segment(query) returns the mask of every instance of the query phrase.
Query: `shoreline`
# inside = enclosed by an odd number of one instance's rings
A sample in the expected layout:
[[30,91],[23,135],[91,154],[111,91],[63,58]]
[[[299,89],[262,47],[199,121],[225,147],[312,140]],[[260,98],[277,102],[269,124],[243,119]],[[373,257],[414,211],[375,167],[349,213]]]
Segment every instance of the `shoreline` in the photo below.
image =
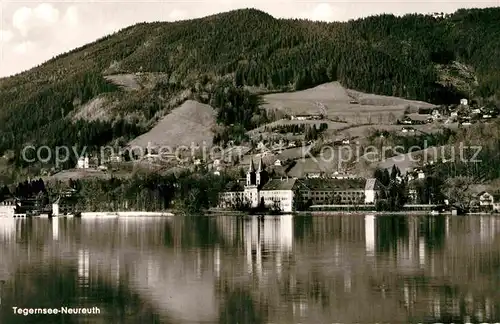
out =
[[296,214],[301,214],[322,215],[331,215],[335,214],[350,215],[405,215],[411,216],[418,215],[441,216],[446,215],[451,215],[451,213],[441,213],[437,215],[433,215],[428,211],[389,211],[385,212],[381,211],[308,211],[300,212],[300,211]]
[[487,212],[477,212],[467,213],[459,215],[454,215],[450,212],[442,212],[436,215],[432,215],[429,211],[386,211],[388,212],[380,211],[354,211],[350,212],[344,211],[299,211],[294,214],[305,214],[318,215],[331,214],[329,215],[337,214],[341,214],[345,215],[352,214],[361,215],[359,214],[366,215],[403,215],[414,216],[418,215],[439,216],[451,216],[458,217],[480,215],[478,216],[491,215],[496,215],[500,216],[500,214],[491,213]]
[[261,215],[270,216],[281,216],[285,215],[304,216],[308,215],[312,216],[331,215],[377,215],[381,216],[385,215],[389,216],[394,215],[421,216],[421,215],[434,216],[455,216],[457,217],[478,215],[482,216],[487,215],[496,215],[500,216],[500,214],[485,212],[473,212],[460,215],[454,215],[450,212],[442,212],[436,215],[432,215],[431,211],[425,210],[399,211],[370,211],[368,210],[364,211],[360,210],[354,211],[341,210],[333,211],[303,211],[283,212],[279,214],[265,214],[267,213],[252,214],[247,212],[237,211],[233,211],[225,209],[218,210],[216,209],[207,210],[207,214],[212,215],[242,216],[257,216]]
[[[122,217],[171,217],[175,215],[170,212],[156,212],[134,211],[122,211],[120,212],[82,212],[80,218],[97,218],[95,217],[103,218],[107,217],[111,218]],[[56,216],[59,217],[65,217],[63,216]]]

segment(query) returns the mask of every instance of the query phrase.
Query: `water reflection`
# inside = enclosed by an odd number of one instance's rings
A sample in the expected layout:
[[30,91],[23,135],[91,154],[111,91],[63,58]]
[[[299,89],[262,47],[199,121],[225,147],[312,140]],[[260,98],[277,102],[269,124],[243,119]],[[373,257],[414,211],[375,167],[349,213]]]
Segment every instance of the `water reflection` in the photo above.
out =
[[0,219],[0,237],[1,251],[0,280],[6,280],[1,296],[0,323],[47,323],[47,318],[14,316],[10,307],[42,307],[68,305],[100,306],[104,311],[97,317],[56,318],[55,322],[108,322],[243,323],[406,322],[498,321],[500,301],[498,270],[500,266],[499,218],[491,216],[453,217],[345,215],[341,216],[271,216],[264,219],[231,217],[182,217],[167,219]]
[[52,234],[53,240],[57,241],[59,238],[59,218],[55,217],[57,218],[53,218],[50,220],[52,225]]
[[366,216],[365,217],[365,240],[366,250],[367,256],[373,256],[375,251],[375,240],[376,236],[375,219],[375,215],[368,215]]

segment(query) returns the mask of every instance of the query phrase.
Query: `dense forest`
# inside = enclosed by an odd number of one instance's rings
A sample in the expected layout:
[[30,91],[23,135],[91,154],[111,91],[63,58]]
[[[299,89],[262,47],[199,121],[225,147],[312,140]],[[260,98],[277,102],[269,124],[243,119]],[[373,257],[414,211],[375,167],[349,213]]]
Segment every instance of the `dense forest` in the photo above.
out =
[[[460,10],[444,18],[416,14],[403,16],[381,15],[340,23],[324,23],[293,19],[277,19],[263,12],[252,9],[237,10],[198,19],[168,23],[162,22],[137,24],[55,58],[33,69],[12,77],[0,79],[0,155],[10,149],[17,153],[26,144],[55,146],[60,145],[97,146],[119,139],[126,141],[145,131],[157,117],[189,96],[212,103],[218,110],[218,120],[224,127],[216,139],[223,142],[236,135],[243,140],[245,130],[262,124],[269,117],[258,110],[258,97],[249,93],[243,86],[253,86],[266,91],[283,91],[303,89],[336,79],[347,87],[363,91],[440,103],[456,103],[460,97],[479,98],[496,101],[500,96],[500,33],[499,27],[500,8]],[[120,73],[157,73],[166,79],[158,86],[141,89],[133,95],[108,81],[105,76]],[[75,111],[97,97],[107,98],[115,104],[106,120],[74,120]],[[471,93],[466,93],[442,75],[445,67],[455,62],[473,72],[478,82]],[[232,87],[215,85],[222,79],[231,81]]]

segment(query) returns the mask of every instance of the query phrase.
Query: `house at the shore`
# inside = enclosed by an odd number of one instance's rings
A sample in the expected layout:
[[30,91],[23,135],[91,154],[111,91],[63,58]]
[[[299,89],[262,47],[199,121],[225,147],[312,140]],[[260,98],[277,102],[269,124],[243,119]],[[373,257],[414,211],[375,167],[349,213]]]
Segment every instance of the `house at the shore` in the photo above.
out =
[[10,197],[0,202],[0,217],[13,217],[15,213],[19,210],[20,204],[20,200],[14,197]]
[[477,199],[479,206],[486,209],[490,209],[493,211],[500,212],[500,193],[490,193],[486,191],[482,191],[477,195]]
[[8,197],[1,201],[0,202],[0,206],[19,206],[21,202],[21,201],[19,198],[15,197]]
[[21,198],[12,196],[6,198],[0,202],[0,217],[6,217],[4,216],[10,217],[15,215],[13,214],[22,214],[26,215],[26,213],[30,213],[40,211],[43,207],[43,201],[38,199],[37,197],[27,198]]

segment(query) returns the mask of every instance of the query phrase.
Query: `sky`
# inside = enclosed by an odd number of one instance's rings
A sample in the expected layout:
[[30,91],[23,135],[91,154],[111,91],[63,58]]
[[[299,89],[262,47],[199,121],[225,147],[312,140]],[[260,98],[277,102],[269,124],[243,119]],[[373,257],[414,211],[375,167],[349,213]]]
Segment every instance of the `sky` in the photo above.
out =
[[500,6],[500,0],[465,1],[461,0],[450,1],[436,0],[400,0],[384,1],[364,0],[310,1],[286,0],[178,0],[167,1],[157,0],[119,0],[61,0],[49,2],[36,1],[0,0],[0,77],[15,74],[31,68],[59,54],[83,45],[123,28],[139,22],[162,21],[173,21],[194,18],[241,8],[256,8],[267,12],[277,18],[303,18],[322,21],[343,21],[383,13],[392,13],[398,15],[409,13],[453,12],[460,8],[479,8]]

